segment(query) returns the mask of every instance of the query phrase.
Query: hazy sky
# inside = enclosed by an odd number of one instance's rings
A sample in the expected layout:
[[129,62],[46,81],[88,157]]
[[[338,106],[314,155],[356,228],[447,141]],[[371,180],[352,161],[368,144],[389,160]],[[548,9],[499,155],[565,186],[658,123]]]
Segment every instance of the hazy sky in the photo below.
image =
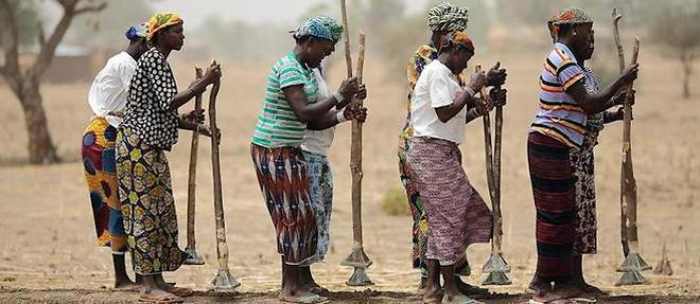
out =
[[[181,13],[186,21],[191,20],[196,25],[197,21],[211,15],[218,15],[226,19],[232,19],[241,20],[252,23],[271,21],[276,21],[282,24],[291,26],[296,25],[299,16],[310,7],[319,3],[332,3],[339,0],[256,0],[252,1],[244,0],[153,0],[149,1],[156,10],[169,10]],[[422,9],[424,4],[428,0],[402,0],[407,3],[411,3],[408,9]],[[349,6],[357,0],[347,0]]]

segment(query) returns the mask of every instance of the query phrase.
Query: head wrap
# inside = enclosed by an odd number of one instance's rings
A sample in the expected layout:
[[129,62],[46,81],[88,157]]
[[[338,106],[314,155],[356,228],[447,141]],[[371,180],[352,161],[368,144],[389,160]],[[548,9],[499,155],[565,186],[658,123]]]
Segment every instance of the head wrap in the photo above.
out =
[[582,9],[576,8],[570,8],[561,12],[552,20],[554,26],[558,26],[564,24],[576,24],[593,23],[593,20]]
[[447,35],[441,40],[440,45],[440,50],[451,45],[454,46],[461,46],[468,50],[474,52],[475,48],[473,42],[466,32],[458,31],[451,33]]
[[447,2],[442,2],[429,10],[426,18],[427,24],[433,32],[440,31],[445,31],[449,32],[458,31],[463,31],[467,28],[468,16],[468,9],[455,6]]
[[125,33],[125,36],[127,39],[132,41],[147,37],[148,35],[148,28],[147,23],[139,23],[141,24],[134,25],[129,28]]
[[558,15],[557,15],[550,18],[547,23],[552,37],[556,38],[560,30],[560,26],[566,24],[573,25],[580,24],[593,23],[593,20],[582,9],[576,8],[570,8],[560,12]]
[[302,23],[296,30],[291,32],[296,39],[306,36],[312,36],[318,38],[326,39],[336,43],[339,41],[343,32],[343,26],[339,24],[334,18],[326,16],[318,16],[309,18]]
[[175,13],[156,13],[149,19],[148,24],[148,40],[152,40],[156,33],[161,30],[167,27],[178,24],[182,23],[183,21],[180,16]]

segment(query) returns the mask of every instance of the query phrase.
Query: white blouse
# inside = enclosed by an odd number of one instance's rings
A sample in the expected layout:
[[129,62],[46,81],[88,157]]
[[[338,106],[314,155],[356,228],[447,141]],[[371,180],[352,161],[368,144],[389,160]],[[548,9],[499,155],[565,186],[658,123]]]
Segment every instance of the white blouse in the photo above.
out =
[[[335,127],[331,127],[323,130],[314,130],[306,129],[302,144],[301,146],[302,150],[309,152],[326,156],[334,138]],[[317,100],[324,100],[331,97],[332,94],[324,78],[319,69],[313,69],[314,75],[318,84],[318,96]]]
[[109,124],[117,128],[122,121],[122,118],[111,114],[124,112],[126,104],[128,91],[131,79],[135,73],[137,66],[137,61],[127,53],[123,51],[109,59],[103,69],[98,73],[91,86],[88,96],[88,102],[93,112],[96,116],[105,117]]

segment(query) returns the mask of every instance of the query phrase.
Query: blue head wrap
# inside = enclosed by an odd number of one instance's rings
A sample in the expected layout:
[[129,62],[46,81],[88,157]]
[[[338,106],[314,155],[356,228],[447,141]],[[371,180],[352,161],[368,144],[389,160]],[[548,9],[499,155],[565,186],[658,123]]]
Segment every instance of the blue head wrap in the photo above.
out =
[[148,36],[148,28],[146,23],[142,23],[140,24],[134,25],[132,26],[126,31],[125,36],[128,40],[132,41],[144,38]]
[[335,43],[339,41],[343,32],[343,26],[339,24],[334,18],[326,16],[315,16],[317,17],[312,17],[304,21],[297,29],[298,30],[292,32],[295,38],[300,38],[306,36],[312,36],[318,38],[326,39],[334,42]]

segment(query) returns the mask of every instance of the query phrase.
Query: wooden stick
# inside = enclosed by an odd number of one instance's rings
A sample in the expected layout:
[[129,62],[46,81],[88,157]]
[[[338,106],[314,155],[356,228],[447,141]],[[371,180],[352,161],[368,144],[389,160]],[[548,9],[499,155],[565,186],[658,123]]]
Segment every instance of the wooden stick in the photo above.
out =
[[342,20],[344,28],[345,44],[345,54],[347,73],[347,77],[350,78],[352,77],[352,64],[351,51],[350,42],[349,35],[350,37],[349,31],[346,1],[344,0],[340,0],[342,16]]
[[[632,245],[634,250],[638,251],[637,212],[637,188],[633,170],[633,165],[631,151],[631,128],[632,108],[630,103],[632,83],[626,89],[628,93],[624,105],[623,134],[623,142],[622,151],[623,157],[621,165],[621,177],[620,181],[621,187],[620,197],[621,219],[621,239],[624,255],[627,256],[630,251],[630,245]],[[612,13],[614,29],[614,37],[618,52],[620,73],[626,69],[624,54],[624,50],[621,39],[619,25],[622,15],[617,12],[614,8]],[[638,63],[639,43],[639,38],[635,36],[635,43],[632,58],[632,64]]]
[[212,130],[211,143],[213,177],[214,193],[214,202],[217,246],[217,256],[219,264],[219,270],[224,270],[228,271],[228,259],[229,249],[227,245],[224,212],[223,207],[222,188],[220,164],[220,153],[218,135],[219,131],[216,120],[216,100],[220,87],[220,82],[218,79],[213,85],[210,93],[209,106],[210,129]]
[[[632,89],[632,85],[630,85],[627,90],[628,93],[625,100],[624,108],[623,141],[623,151],[621,183],[622,187],[622,198],[625,202],[626,207],[628,240],[633,251],[638,252],[637,208],[637,187],[633,167],[631,143],[631,131],[632,109],[631,101]],[[638,56],[640,44],[639,38],[635,36],[635,41],[632,59],[632,64],[638,63]]]
[[[489,195],[492,205],[494,204],[496,194],[493,166],[494,164],[493,159],[491,128],[490,118],[490,114],[488,112],[483,115],[484,132],[484,136],[485,154],[486,160],[487,182],[489,190]],[[480,91],[482,99],[485,104],[490,104],[490,97],[486,88],[484,86]],[[475,71],[477,73],[481,72],[481,66],[476,66]],[[493,243],[492,248],[493,250]]]
[[[191,150],[189,169],[187,207],[187,248],[193,250],[196,248],[195,233],[195,211],[196,189],[196,177],[197,159],[199,139],[199,123],[193,132],[191,143]],[[195,98],[195,110],[199,110],[202,109],[202,94],[197,94]],[[202,69],[198,67],[195,68],[196,79],[200,79],[202,76]]]
[[[621,185],[620,208],[621,219],[620,223],[621,243],[625,258],[629,253],[629,245],[627,229],[627,209],[625,205],[624,194],[624,180],[625,174],[623,168],[621,175]],[[620,35],[619,27],[619,23],[623,16],[619,13],[615,7],[612,12],[614,41],[616,45],[619,59],[619,66],[620,72],[623,72],[625,68],[625,61],[624,50]]]
[[501,255],[502,253],[503,229],[503,224],[501,208],[501,166],[502,144],[503,114],[503,106],[497,106],[495,116],[495,128],[493,169],[494,173],[495,199],[492,203],[492,209],[494,222],[493,243],[494,250],[496,254]]
[[[362,180],[363,176],[362,165],[362,149],[363,151],[362,140],[363,136],[362,123],[356,120],[352,120],[351,147],[351,164],[350,164],[352,176],[352,196],[353,234],[354,246],[363,247],[362,219],[361,209],[362,201]],[[365,33],[359,33],[359,51],[356,75],[360,84],[363,80],[363,69],[365,57]],[[353,99],[351,107],[360,107],[363,101],[358,99]]]

